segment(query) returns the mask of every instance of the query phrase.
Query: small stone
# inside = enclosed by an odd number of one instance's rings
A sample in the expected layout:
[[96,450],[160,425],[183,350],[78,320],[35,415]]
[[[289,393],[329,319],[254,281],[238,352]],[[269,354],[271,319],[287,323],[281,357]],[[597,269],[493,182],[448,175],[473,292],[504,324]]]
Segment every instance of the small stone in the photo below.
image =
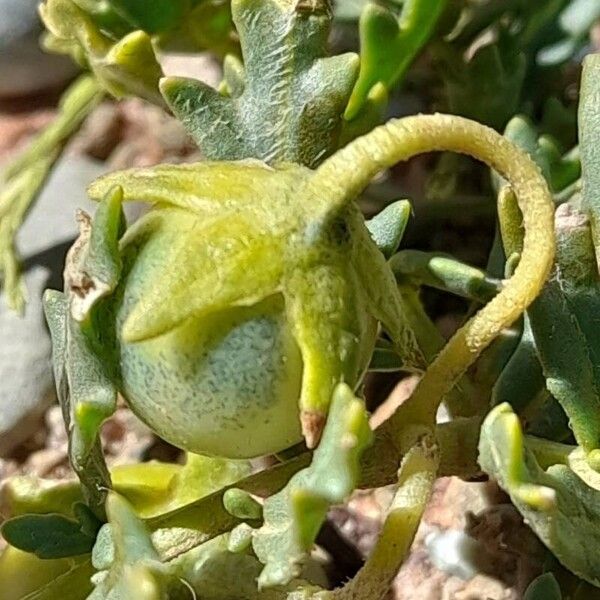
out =
[[40,47],[39,40],[43,28],[37,12],[39,0],[0,0],[0,98],[11,98],[25,96],[60,87],[76,74],[77,69],[73,61],[68,57],[45,53]]
[[71,157],[60,161],[18,235],[17,244],[23,260],[24,276],[28,299],[24,316],[20,317],[6,307],[4,301],[0,303],[0,456],[5,456],[39,427],[42,413],[56,399],[51,367],[51,344],[42,309],[42,293],[47,288],[62,289],[62,273],[65,253],[77,234],[75,211],[80,207],[93,213],[94,205],[86,198],[85,189],[92,180],[104,172],[103,164],[84,159]]

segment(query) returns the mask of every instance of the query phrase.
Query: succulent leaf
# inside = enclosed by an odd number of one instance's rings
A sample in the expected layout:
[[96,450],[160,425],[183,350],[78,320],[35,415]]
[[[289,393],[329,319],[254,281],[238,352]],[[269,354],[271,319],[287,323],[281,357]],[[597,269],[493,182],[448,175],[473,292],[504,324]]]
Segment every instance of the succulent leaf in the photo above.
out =
[[[417,54],[429,38],[446,5],[446,0],[409,0],[404,2],[399,16],[380,4],[368,3],[361,13],[360,22],[361,54],[360,74],[346,108],[345,120],[351,122],[363,111],[378,114],[380,120],[387,98],[386,91],[392,88],[401,78]],[[378,121],[370,122],[371,128]]]
[[424,285],[446,291],[456,295],[481,302],[487,302],[497,294],[500,289],[500,283],[489,276],[481,270],[456,260],[447,255],[436,253],[430,253],[414,250],[403,250],[390,259],[390,265],[401,285],[409,281],[417,285]]
[[137,517],[129,503],[112,491],[107,498],[107,514],[110,524],[105,525],[98,538],[92,556],[92,562],[97,569],[107,569],[96,574],[93,579],[95,588],[87,600],[126,600],[134,597],[143,600],[162,600],[168,597],[166,593],[170,574],[168,568],[160,562],[158,554],[152,543],[149,533],[141,520]]
[[537,406],[537,402],[546,389],[546,384],[541,364],[539,359],[531,326],[530,319],[526,316],[524,320],[522,335],[518,345],[495,383],[492,394],[493,405],[509,403],[518,414],[522,414],[531,405]]
[[286,161],[313,167],[336,148],[342,114],[356,76],[357,58],[353,53],[326,58],[326,45],[330,22],[328,3],[323,0],[313,3],[298,3],[287,0],[235,0],[232,5],[233,18],[239,33],[244,64],[230,62],[226,73],[227,97],[199,81],[169,77],[160,84],[163,95],[176,116],[182,121],[205,155],[212,160],[235,160],[255,157],[271,164]]
[[539,166],[554,192],[559,192],[571,185],[578,179],[581,173],[581,164],[578,156],[571,153],[563,155],[559,149],[558,144],[550,135],[539,135],[538,131],[527,117],[517,115],[510,120],[505,128],[504,135],[528,153]]
[[70,316],[67,297],[59,292],[48,291],[44,298],[44,307],[53,342],[53,364],[58,398],[69,433],[69,458],[82,483],[85,501],[101,519],[104,515],[104,503],[107,491],[110,487],[110,477],[105,464],[99,438],[99,430],[104,420],[113,413],[116,407],[117,390],[102,361],[92,350],[79,324]]
[[424,430],[421,434],[417,442],[407,453],[403,459],[398,474],[398,486],[385,520],[383,527],[377,542],[365,564],[354,578],[348,584],[332,593],[336,600],[349,600],[365,598],[384,598],[404,559],[410,548],[429,498],[438,471],[440,455],[431,431]]
[[392,203],[384,208],[383,210],[370,220],[365,223],[375,243],[386,259],[389,259],[398,249],[410,216],[411,210],[410,202],[406,200],[402,200]]
[[131,24],[134,29],[139,29],[151,34],[163,32],[173,28],[181,21],[186,11],[190,8],[191,0],[154,0],[150,3],[144,2],[137,0],[109,0],[109,4],[117,14],[121,15]]
[[94,516],[86,511],[85,505],[80,505],[78,509],[80,516],[79,521],[59,514],[39,514],[25,515],[7,520],[2,525],[1,531],[4,538],[10,545],[23,551],[32,553],[40,559],[51,559],[82,555],[90,552],[93,546],[97,532],[101,524]]
[[593,0],[572,0],[574,1],[560,5],[564,7],[558,19],[562,35],[562,39],[544,48],[538,53],[537,60],[540,64],[545,66],[559,64],[565,62],[579,52],[586,41],[586,36],[593,24],[600,16],[600,6]]
[[[586,472],[592,475],[584,480],[568,466],[568,454],[553,454],[547,452],[541,457],[537,447],[543,444],[553,446],[550,442],[524,438],[518,418],[507,404],[502,404],[493,409],[484,422],[481,433],[479,461],[483,469],[497,480],[534,531],[564,566],[590,583],[599,585],[600,566],[596,549],[600,542],[600,519],[594,517],[598,510],[600,489],[595,482],[598,475],[586,466]],[[583,464],[588,465],[584,458]]]
[[497,41],[483,45],[473,54],[469,55],[463,47],[455,48],[448,44],[443,46],[443,53],[438,53],[443,70],[450,111],[492,126],[501,129],[517,110],[522,88],[526,73],[526,57],[519,45],[519,37],[502,30]]
[[269,497],[264,504],[264,525],[253,533],[253,549],[265,566],[259,578],[259,587],[268,587],[286,584],[300,574],[300,566],[314,542],[329,506],[343,501],[357,485],[359,477],[359,462],[362,452],[372,439],[363,402],[357,399],[349,387],[341,383],[336,389],[332,403],[331,410],[321,441],[313,456],[312,465],[293,476],[282,491]]
[[598,191],[600,187],[600,151],[597,144],[600,135],[599,112],[600,100],[599,96],[600,82],[600,54],[591,54],[585,57],[582,77],[578,120],[582,171],[582,179],[583,207],[590,217],[592,228],[592,233],[597,258],[600,254],[600,223],[600,202],[598,198]]
[[529,310],[529,317],[548,389],[564,408],[578,443],[588,451],[600,448],[600,348],[595,333],[593,318],[600,306],[600,279],[598,275],[589,223],[573,202],[561,205],[557,210],[556,220],[557,244],[557,264],[551,279]]
[[562,600],[563,597],[560,588],[556,579],[552,573],[548,572],[541,575],[534,579],[527,588],[524,595],[523,600]]
[[93,19],[72,0],[46,0],[40,7],[40,13],[45,24],[52,36],[48,43],[50,48],[63,49],[92,70],[98,82],[110,93],[118,98],[128,95],[140,96],[159,105],[163,104],[158,88],[158,82],[162,75],[162,70],[158,62],[149,35],[142,31],[133,31],[115,43],[94,23]]

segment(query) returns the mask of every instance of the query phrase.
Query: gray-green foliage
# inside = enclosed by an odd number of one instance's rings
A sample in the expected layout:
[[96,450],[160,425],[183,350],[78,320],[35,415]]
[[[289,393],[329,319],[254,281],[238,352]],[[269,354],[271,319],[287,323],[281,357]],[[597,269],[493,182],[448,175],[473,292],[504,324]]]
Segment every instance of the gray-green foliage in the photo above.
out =
[[[599,62],[596,54],[585,60],[579,118],[581,167],[573,152],[566,159],[560,157],[551,141],[537,138],[532,126],[523,121],[513,121],[508,132],[535,157],[554,190],[556,203],[555,224],[557,247],[555,265],[549,281],[529,309],[520,343],[496,384],[495,401],[510,403],[523,419],[530,433],[540,433],[553,441],[524,436],[517,418],[507,404],[499,404],[487,418],[482,429],[479,460],[482,467],[499,481],[530,525],[563,565],[587,581],[599,585],[600,566],[595,549],[600,535],[595,526],[598,497],[598,450],[600,446],[600,384],[597,313],[600,306],[600,276],[598,272],[596,225],[597,218],[596,185],[600,171],[597,147]],[[500,215],[506,253],[518,256],[520,249],[520,215],[514,209],[514,200],[505,189],[501,194],[506,200]],[[577,446],[556,444],[564,439],[566,419]]]
[[314,167],[336,148],[342,121],[341,116],[352,90],[358,71],[358,57],[351,53],[327,58],[327,42],[330,26],[329,6],[325,0],[299,5],[293,2],[234,0],[232,10],[242,49],[242,62],[232,56],[225,61],[223,94],[196,80],[172,78],[163,81],[161,89],[171,109],[184,124],[208,158],[215,160],[257,158],[270,164],[287,161]]

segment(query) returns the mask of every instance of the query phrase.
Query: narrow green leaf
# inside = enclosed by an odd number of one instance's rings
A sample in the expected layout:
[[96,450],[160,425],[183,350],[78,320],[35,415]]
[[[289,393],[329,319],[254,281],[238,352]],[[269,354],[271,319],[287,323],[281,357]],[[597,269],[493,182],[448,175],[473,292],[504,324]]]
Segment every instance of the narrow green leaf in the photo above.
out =
[[381,84],[388,90],[398,83],[412,62],[429,38],[446,5],[446,0],[410,0],[404,2],[399,17],[389,9],[380,4],[370,3],[363,9],[360,19],[361,57],[360,74],[348,103],[344,117],[348,122],[354,120],[368,103],[369,95],[375,86]]
[[507,493],[528,524],[563,565],[577,575],[596,586],[600,585],[600,515],[597,510],[600,505],[600,490],[598,474],[590,469],[585,458],[580,463],[585,480],[567,464],[563,456],[551,452],[537,459],[539,448],[543,449],[544,445],[559,446],[542,440],[524,438],[519,420],[506,403],[493,409],[485,420],[481,432],[479,447],[479,461],[483,469],[496,480]]
[[359,463],[362,452],[372,439],[363,403],[356,398],[349,387],[341,383],[336,390],[322,440],[315,452],[310,467],[296,474],[281,492],[269,497],[264,504],[264,525],[253,534],[253,546],[255,553],[265,566],[259,578],[259,587],[268,587],[286,584],[300,573],[300,565],[305,559],[325,518],[329,506],[343,501],[357,485],[359,478]]

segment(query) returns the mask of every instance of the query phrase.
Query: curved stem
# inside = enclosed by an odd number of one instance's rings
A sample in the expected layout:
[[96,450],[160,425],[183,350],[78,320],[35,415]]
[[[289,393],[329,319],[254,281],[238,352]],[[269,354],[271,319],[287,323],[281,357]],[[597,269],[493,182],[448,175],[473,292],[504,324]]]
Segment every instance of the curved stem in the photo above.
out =
[[525,233],[521,260],[513,275],[506,283],[502,291],[456,332],[428,369],[407,404],[392,417],[394,426],[401,426],[409,409],[411,421],[431,425],[442,398],[501,330],[515,321],[538,294],[548,275],[554,258],[554,205],[546,183],[537,166],[525,153],[492,129],[461,117],[435,114],[414,116],[391,121],[349,144],[321,165],[310,182],[311,190],[322,198],[323,219],[332,218],[360,192],[379,171],[421,153],[442,150],[468,154],[486,163],[508,181],[516,195],[522,212]]

